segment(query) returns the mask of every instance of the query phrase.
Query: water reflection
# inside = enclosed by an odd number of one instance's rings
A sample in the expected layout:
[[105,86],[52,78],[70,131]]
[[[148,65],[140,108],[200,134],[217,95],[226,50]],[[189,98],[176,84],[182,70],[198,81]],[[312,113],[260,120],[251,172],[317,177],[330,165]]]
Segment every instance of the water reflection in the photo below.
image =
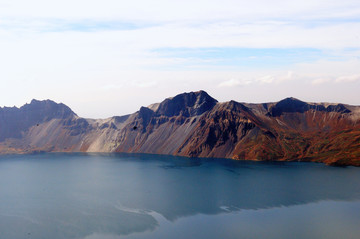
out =
[[339,168],[329,167],[321,164],[305,163],[276,163],[250,162],[226,160],[222,159],[192,161],[188,159],[173,157],[171,161],[164,161],[155,156],[136,155],[144,160],[152,160],[153,165],[159,167],[143,167],[136,178],[135,187],[142,189],[142,196],[149,194],[148,200],[131,195],[123,200],[123,204],[131,208],[139,208],[159,212],[169,220],[175,220],[176,218],[200,213],[205,214],[215,214],[227,211],[234,211],[244,209],[257,209],[304,204],[324,200],[341,200],[348,201],[360,199],[360,170],[356,168]]
[[43,154],[27,156],[3,156],[0,161],[0,238],[81,238],[99,234],[126,235],[134,232],[153,231],[158,225],[158,219],[153,216],[157,213],[171,222],[187,216],[202,214],[212,215],[250,209],[258,209],[295,206],[325,200],[351,201],[360,199],[360,168],[337,168],[311,163],[269,163],[234,161],[223,159],[201,159],[191,160],[187,158],[151,155],[105,154]]

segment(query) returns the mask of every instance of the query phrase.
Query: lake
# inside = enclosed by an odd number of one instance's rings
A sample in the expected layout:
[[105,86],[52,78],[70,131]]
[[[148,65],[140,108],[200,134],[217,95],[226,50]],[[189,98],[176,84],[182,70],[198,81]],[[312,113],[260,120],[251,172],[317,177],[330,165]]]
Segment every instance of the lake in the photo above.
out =
[[69,239],[164,238],[301,238],[356,238],[360,238],[360,168],[350,167],[342,168],[313,163],[236,161],[227,159],[192,159],[180,157],[139,154],[76,154],[51,153],[28,155],[9,155],[0,157],[0,239],[47,238],[56,239],[65,238]]

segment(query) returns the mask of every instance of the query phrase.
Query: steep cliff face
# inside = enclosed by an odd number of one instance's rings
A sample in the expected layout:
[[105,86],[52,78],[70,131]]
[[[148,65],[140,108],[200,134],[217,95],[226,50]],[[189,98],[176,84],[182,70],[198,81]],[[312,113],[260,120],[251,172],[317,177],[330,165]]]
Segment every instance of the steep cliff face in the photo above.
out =
[[118,139],[118,146],[115,151],[124,152],[137,152],[146,153],[169,154],[176,154],[183,143],[196,125],[195,123],[201,115],[210,110],[216,105],[217,101],[203,91],[198,92],[184,93],[171,98],[166,99],[162,102],[151,108],[143,107],[135,113],[132,120],[121,132]]
[[20,108],[0,108],[0,153],[24,153],[38,151],[65,152],[126,152],[168,154],[196,157],[221,157],[250,160],[313,161],[336,165],[353,165],[360,166],[360,107],[340,104],[314,103],[308,103],[292,98],[288,98],[276,103],[253,104],[239,103],[234,101],[219,103],[203,91],[180,94],[148,107],[141,107],[139,111],[129,115],[96,120],[80,118],[74,113],[67,106],[50,101],[34,101]]
[[180,115],[186,117],[190,117],[203,114],[203,113],[212,109],[216,105],[217,101],[211,97],[204,91],[197,92],[193,92],[180,94],[172,98],[165,99],[162,103],[160,103],[155,112],[158,117],[162,115],[167,117],[178,116]]
[[[352,111],[343,105],[303,104],[298,109],[282,108],[277,108],[280,104],[276,104],[273,108],[271,106],[267,117],[262,117],[262,132],[249,140],[242,142],[237,151],[234,152],[234,157],[238,158],[266,160],[294,160],[324,162],[330,164],[345,164],[360,165],[360,134],[359,113]],[[265,129],[268,133],[264,135]]]
[[57,104],[51,100],[41,101],[33,100],[30,104],[27,104],[19,108],[14,107],[10,108],[6,107],[0,109],[0,140],[3,140],[7,138],[18,138],[22,137],[22,132],[29,128],[31,126],[40,124],[47,121],[51,119],[63,119],[71,117],[75,115],[71,110],[71,109],[63,104]]
[[89,129],[89,125],[87,121],[77,116],[70,108],[63,104],[58,104],[50,100],[41,101],[33,100],[29,103],[19,108],[15,107],[9,108],[5,107],[0,109],[0,152],[4,153],[19,152],[50,151],[68,151],[75,150],[78,143],[83,135],[87,133]]

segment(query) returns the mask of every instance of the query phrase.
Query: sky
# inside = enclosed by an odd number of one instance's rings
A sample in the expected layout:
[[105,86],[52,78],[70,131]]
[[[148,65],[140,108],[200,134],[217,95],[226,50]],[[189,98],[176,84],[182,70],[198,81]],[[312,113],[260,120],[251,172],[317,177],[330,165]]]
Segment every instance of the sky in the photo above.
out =
[[277,0],[191,0],[174,1],[156,0],[104,0],[100,1],[84,0],[47,1],[43,0],[0,0],[0,106],[20,106],[34,99],[49,99],[66,104],[81,117],[94,118],[103,118],[135,112],[140,108],[184,92],[204,90],[220,102],[232,100],[255,103],[274,102],[290,96],[309,102],[339,102],[360,106],[360,0],[307,0],[299,1]]

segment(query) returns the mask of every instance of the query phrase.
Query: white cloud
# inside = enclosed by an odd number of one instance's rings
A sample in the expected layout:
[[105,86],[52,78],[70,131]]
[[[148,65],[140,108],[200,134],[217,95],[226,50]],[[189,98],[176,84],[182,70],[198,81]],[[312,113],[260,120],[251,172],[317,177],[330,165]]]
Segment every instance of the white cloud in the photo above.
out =
[[312,81],[311,83],[314,85],[319,85],[329,83],[347,83],[356,82],[360,81],[360,74],[356,74],[354,75],[347,75],[339,76],[335,78],[334,77],[318,78]]
[[311,82],[313,85],[318,85],[331,82],[332,80],[329,78],[318,78],[314,80]]
[[[360,14],[360,4],[359,0],[343,1],[289,1],[281,0],[267,1],[263,0],[243,1],[238,0],[158,1],[127,1],[109,0],[99,1],[77,0],[50,1],[40,0],[27,1],[15,0],[3,0],[0,6],[0,82],[2,86],[0,94],[0,103],[7,105],[20,105],[34,98],[50,98],[58,101],[75,103],[80,115],[97,117],[132,112],[142,105],[146,105],[181,92],[204,88],[220,100],[229,99],[237,99],[239,86],[246,86],[247,92],[242,95],[246,101],[263,101],[282,96],[283,92],[289,91],[297,97],[308,94],[304,89],[299,96],[295,90],[307,87],[312,81],[314,89],[320,89],[320,83],[329,78],[337,82],[345,82],[349,84],[338,84],[344,90],[357,82],[360,67],[359,50],[350,51],[343,48],[360,48],[360,22],[355,20]],[[239,70],[235,67],[230,68],[211,59],[186,59],[182,57],[161,57],[152,49],[177,47],[194,48],[218,47],[263,48],[312,48],[329,50],[334,58],[305,63],[297,62],[293,64],[270,69],[261,65],[257,68]],[[105,22],[119,24],[130,24],[130,28],[105,28],[100,25]],[[352,86],[343,97],[351,103],[358,95]],[[201,64],[210,66],[206,71],[195,67],[181,68],[185,64],[192,65]],[[112,102],[107,112],[103,111],[100,104],[95,102]],[[87,31],[80,25],[84,23],[97,25],[92,31]],[[82,110],[81,105],[87,104],[98,107]],[[334,97],[330,88],[321,94]],[[141,92],[140,97],[135,97],[128,92]],[[134,100],[128,104],[117,104],[127,99]],[[168,70],[174,65],[175,70]]]
[[258,79],[257,81],[264,84],[264,83],[267,84],[274,82],[275,78],[275,77],[271,75],[267,75],[265,76],[264,76]]
[[[277,72],[273,74],[269,75],[264,75],[256,76],[253,72],[247,79],[243,78],[244,79],[238,79],[232,78],[229,80],[224,81],[219,84],[218,83],[218,87],[232,87],[245,86],[254,85],[273,84],[278,84],[282,82],[293,80],[295,77],[294,78],[295,73],[291,71],[289,71],[285,73],[283,72]],[[236,73],[234,74],[238,74],[240,73]]]
[[360,81],[360,74],[355,75],[341,76],[337,78],[336,78],[335,82],[338,83],[344,83],[351,82]]
[[217,85],[220,87],[235,87],[248,85],[252,83],[252,81],[250,80],[240,80],[232,78],[232,79],[225,81],[224,81]]
[[284,81],[289,81],[297,79],[298,76],[292,71],[287,71],[287,73],[283,76],[278,77],[277,82],[277,83],[286,82]]

